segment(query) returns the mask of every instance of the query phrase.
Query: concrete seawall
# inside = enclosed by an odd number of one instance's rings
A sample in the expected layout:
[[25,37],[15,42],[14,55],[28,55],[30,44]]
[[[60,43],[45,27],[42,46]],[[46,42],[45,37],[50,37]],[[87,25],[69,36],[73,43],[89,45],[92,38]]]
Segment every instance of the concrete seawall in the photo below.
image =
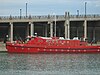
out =
[[6,46],[3,42],[0,42],[0,52],[6,52],[7,51]]

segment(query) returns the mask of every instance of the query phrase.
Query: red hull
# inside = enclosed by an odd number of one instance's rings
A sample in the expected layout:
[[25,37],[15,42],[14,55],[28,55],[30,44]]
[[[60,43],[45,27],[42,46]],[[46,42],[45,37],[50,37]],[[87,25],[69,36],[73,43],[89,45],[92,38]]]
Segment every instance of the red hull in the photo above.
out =
[[[81,42],[78,40],[73,40],[75,41],[71,40],[66,40],[52,39],[47,40],[49,39],[34,38],[36,39],[31,40],[27,43],[23,44],[16,43],[12,43],[8,42],[6,45],[6,47],[9,53],[100,53],[100,46],[87,46],[85,42]],[[49,44],[48,42],[49,40]]]
[[76,47],[72,46],[64,47],[66,46],[61,46],[57,47],[51,46],[45,47],[47,46],[39,46],[38,45],[36,46],[37,45],[33,46],[30,45],[26,46],[22,44],[18,45],[9,44],[5,47],[7,47],[9,53],[100,53],[100,47],[98,46],[78,46]]

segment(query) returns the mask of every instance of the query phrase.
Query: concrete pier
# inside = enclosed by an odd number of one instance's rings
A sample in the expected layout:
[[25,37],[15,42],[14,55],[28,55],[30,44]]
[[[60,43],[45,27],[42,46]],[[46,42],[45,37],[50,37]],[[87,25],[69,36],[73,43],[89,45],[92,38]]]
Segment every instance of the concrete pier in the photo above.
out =
[[[19,36],[23,41],[28,35],[31,36],[35,34],[33,33],[37,33],[38,36],[52,37],[55,36],[55,29],[56,31],[56,36],[59,37],[63,37],[67,39],[73,39],[74,37],[78,37],[79,39],[84,36],[85,38],[86,39],[87,39],[89,43],[93,41],[96,42],[94,43],[100,42],[100,34],[99,36],[100,30],[100,15],[96,14],[92,15],[93,14],[87,15],[72,15],[68,12],[64,12],[66,13],[63,15],[52,15],[36,16],[21,16],[21,18],[18,16],[0,16],[0,41],[3,42],[5,38],[6,35],[8,35],[8,39],[12,42],[17,39],[19,39]],[[56,25],[56,30],[55,27],[55,23]],[[55,21],[56,19],[56,23]]]

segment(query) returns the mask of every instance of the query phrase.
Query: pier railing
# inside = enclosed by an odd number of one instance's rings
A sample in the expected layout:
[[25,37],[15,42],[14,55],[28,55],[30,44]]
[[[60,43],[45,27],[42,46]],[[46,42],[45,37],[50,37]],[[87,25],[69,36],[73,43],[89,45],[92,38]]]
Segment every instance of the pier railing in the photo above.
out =
[[[44,19],[45,20],[51,19],[55,19],[55,15],[45,15],[41,16],[26,16],[28,17],[24,16],[0,16],[0,20],[29,20],[33,19],[40,20]],[[100,14],[96,14],[92,15],[85,15],[87,16],[83,15],[69,15],[69,18],[72,19],[81,19],[88,18],[86,19],[90,18],[93,19],[91,18],[95,19],[93,18],[98,19],[100,19]],[[64,20],[65,19],[65,15],[56,15],[56,19]]]

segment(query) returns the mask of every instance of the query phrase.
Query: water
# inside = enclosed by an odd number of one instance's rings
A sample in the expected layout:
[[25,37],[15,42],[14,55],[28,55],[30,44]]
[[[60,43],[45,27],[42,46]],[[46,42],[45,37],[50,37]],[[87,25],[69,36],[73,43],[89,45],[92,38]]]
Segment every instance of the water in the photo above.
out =
[[12,54],[4,53],[0,53],[0,75],[100,75],[100,54]]

